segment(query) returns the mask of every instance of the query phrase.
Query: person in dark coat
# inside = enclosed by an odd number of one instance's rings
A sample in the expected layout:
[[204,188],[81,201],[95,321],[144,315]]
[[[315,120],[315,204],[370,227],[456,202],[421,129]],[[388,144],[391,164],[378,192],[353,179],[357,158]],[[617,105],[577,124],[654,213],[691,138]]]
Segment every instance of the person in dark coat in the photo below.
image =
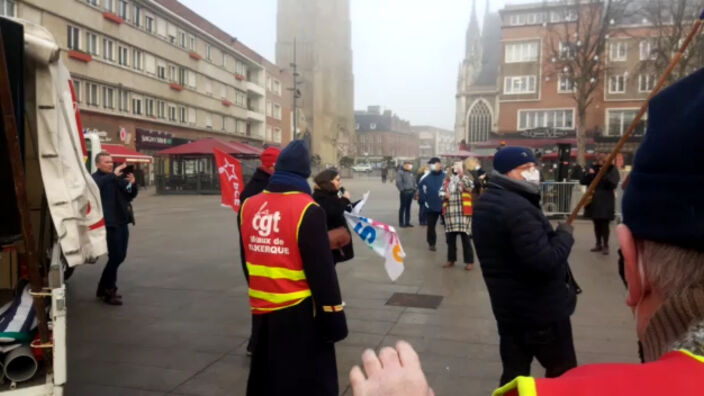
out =
[[406,161],[401,169],[399,169],[396,175],[396,186],[399,191],[400,206],[399,209],[399,227],[403,228],[414,227],[410,222],[411,216],[411,206],[416,193],[417,184],[414,176],[412,172],[413,165],[410,161]]
[[[269,147],[260,154],[261,166],[257,168],[249,182],[246,184],[240,197],[240,201],[243,202],[247,199],[262,192],[268,184],[270,178],[274,171],[274,167],[277,159],[280,153],[280,149],[273,147]],[[245,251],[242,239],[238,236],[239,242],[241,263],[245,279],[249,282],[245,257]],[[251,334],[246,350],[248,355],[252,355],[253,345],[254,343],[253,338],[257,332],[254,327],[255,323],[253,320]],[[237,218],[238,235],[241,235],[239,212]]]
[[96,294],[97,298],[111,305],[122,305],[122,296],[117,293],[117,276],[118,268],[126,258],[129,236],[128,224],[133,221],[130,204],[138,193],[138,187],[133,173],[123,174],[127,164],[125,163],[115,168],[110,154],[106,152],[100,152],[95,159],[97,170],[92,176],[100,191],[101,199],[107,234],[108,260],[100,279]]
[[[339,172],[334,169],[328,169],[319,173],[314,179],[316,185],[313,195],[314,199],[326,213],[327,227],[328,231],[341,227],[343,227],[350,232],[343,212],[351,211],[353,206],[350,200],[350,192],[344,190]],[[332,251],[335,264],[353,259],[354,255],[352,242],[343,247]]]
[[[309,151],[303,141],[295,140],[281,152],[266,191],[244,201],[240,214],[242,219],[242,234],[249,242],[244,253],[254,272],[250,272],[249,293],[256,333],[247,388],[247,396],[337,396],[339,389],[334,343],[347,337],[348,332],[342,300],[328,237],[325,212],[313,200],[307,179],[311,172]],[[302,200],[309,203],[304,206],[300,214],[287,212],[287,208],[298,208]],[[284,294],[268,290],[286,290],[291,288],[297,289],[303,292]],[[290,251],[296,254],[281,254]]]
[[438,219],[442,216],[443,200],[444,193],[443,188],[445,177],[441,160],[436,157],[430,159],[428,163],[430,172],[421,179],[418,185],[419,202],[423,203],[427,221],[426,239],[429,246],[429,250],[436,251],[436,244],[437,240],[436,227]]
[[576,291],[571,279],[567,260],[574,242],[571,226],[561,223],[555,231],[541,209],[539,190],[540,175],[535,166],[535,157],[529,149],[518,147],[506,147],[495,153],[494,169],[485,192],[479,198],[474,207],[472,230],[476,250],[490,297],[500,336],[500,352],[503,368],[500,384],[504,385],[516,377],[529,375],[534,356],[545,367],[547,377],[556,377],[577,365],[570,320],[576,306]]
[[381,169],[381,175],[382,183],[386,183],[388,175],[388,168],[385,164]]
[[[598,185],[591,200],[590,204],[585,207],[585,216],[592,219],[594,226],[594,230],[596,241],[596,246],[590,250],[593,252],[601,252],[605,255],[609,255],[610,222],[615,219],[615,190],[618,186],[620,179],[620,175],[616,167],[609,165],[609,169]],[[607,155],[602,153],[598,155],[597,160],[594,165],[590,168],[581,180],[581,184],[589,186],[605,163]]]

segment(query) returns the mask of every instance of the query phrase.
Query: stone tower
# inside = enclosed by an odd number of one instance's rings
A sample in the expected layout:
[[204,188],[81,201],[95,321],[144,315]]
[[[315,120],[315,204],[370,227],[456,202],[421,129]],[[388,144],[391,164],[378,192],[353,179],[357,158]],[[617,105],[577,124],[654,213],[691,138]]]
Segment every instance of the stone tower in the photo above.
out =
[[305,122],[299,123],[297,136],[310,135],[312,153],[319,155],[323,164],[336,165],[340,157],[349,153],[354,135],[354,82],[352,58],[350,8],[349,0],[278,0],[276,62],[280,67],[290,69],[294,53],[294,39],[296,44],[296,62],[299,74],[301,97],[298,101],[298,108],[302,111]]

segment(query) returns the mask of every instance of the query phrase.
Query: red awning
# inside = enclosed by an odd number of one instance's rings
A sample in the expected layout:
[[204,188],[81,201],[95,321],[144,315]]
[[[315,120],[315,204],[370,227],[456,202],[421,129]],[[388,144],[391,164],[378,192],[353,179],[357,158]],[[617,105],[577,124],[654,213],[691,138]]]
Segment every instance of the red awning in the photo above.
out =
[[248,151],[255,155],[261,155],[261,154],[264,150],[261,148],[256,147],[245,143],[232,141],[229,144],[242,149],[244,151]]
[[155,156],[182,155],[213,155],[213,149],[217,148],[228,154],[236,156],[246,156],[255,157],[259,155],[259,154],[248,148],[233,144],[221,141],[215,138],[206,138],[200,140],[163,150],[156,153]]
[[102,149],[110,154],[116,162],[146,163],[150,163],[153,161],[153,157],[148,155],[143,154],[129,148],[121,145],[107,144],[101,144]]
[[460,150],[460,151],[442,154],[441,155],[442,157],[451,158],[462,158],[479,157],[479,155],[473,152],[464,150]]

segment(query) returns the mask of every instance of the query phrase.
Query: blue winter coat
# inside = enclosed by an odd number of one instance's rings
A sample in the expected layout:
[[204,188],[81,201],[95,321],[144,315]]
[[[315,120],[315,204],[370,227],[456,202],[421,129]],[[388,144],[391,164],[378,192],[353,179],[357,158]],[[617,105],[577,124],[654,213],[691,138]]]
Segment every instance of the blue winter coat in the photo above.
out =
[[419,202],[423,203],[427,211],[429,212],[442,213],[443,200],[440,194],[446,174],[441,171],[432,171],[421,179],[418,186],[419,194]]

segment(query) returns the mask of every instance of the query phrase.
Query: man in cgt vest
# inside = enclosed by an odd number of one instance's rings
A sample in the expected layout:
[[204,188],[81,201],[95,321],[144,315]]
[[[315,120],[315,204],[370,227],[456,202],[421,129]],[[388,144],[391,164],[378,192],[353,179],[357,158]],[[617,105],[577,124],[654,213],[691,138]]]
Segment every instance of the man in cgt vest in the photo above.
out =
[[[558,378],[542,379],[519,377],[495,392],[494,396],[629,396],[704,395],[704,215],[704,68],[662,92],[651,101],[646,136],[636,155],[633,168],[623,201],[624,224],[618,227],[618,235],[625,262],[625,273],[628,285],[627,303],[634,311],[638,338],[642,342],[645,364],[594,364],[574,368]],[[354,396],[426,396],[432,394],[422,372],[418,357],[408,343],[400,342],[396,350],[387,347],[377,355],[367,350],[362,358],[367,376],[356,366],[349,375]]]
[[265,191],[246,200],[240,212],[241,230],[249,282],[249,295],[255,330],[253,352],[247,390],[248,396],[303,395],[337,396],[339,392],[334,343],[345,338],[348,332],[338,282],[328,238],[325,212],[313,201],[307,178],[311,175],[310,154],[303,141],[292,141],[279,155],[274,172]]

